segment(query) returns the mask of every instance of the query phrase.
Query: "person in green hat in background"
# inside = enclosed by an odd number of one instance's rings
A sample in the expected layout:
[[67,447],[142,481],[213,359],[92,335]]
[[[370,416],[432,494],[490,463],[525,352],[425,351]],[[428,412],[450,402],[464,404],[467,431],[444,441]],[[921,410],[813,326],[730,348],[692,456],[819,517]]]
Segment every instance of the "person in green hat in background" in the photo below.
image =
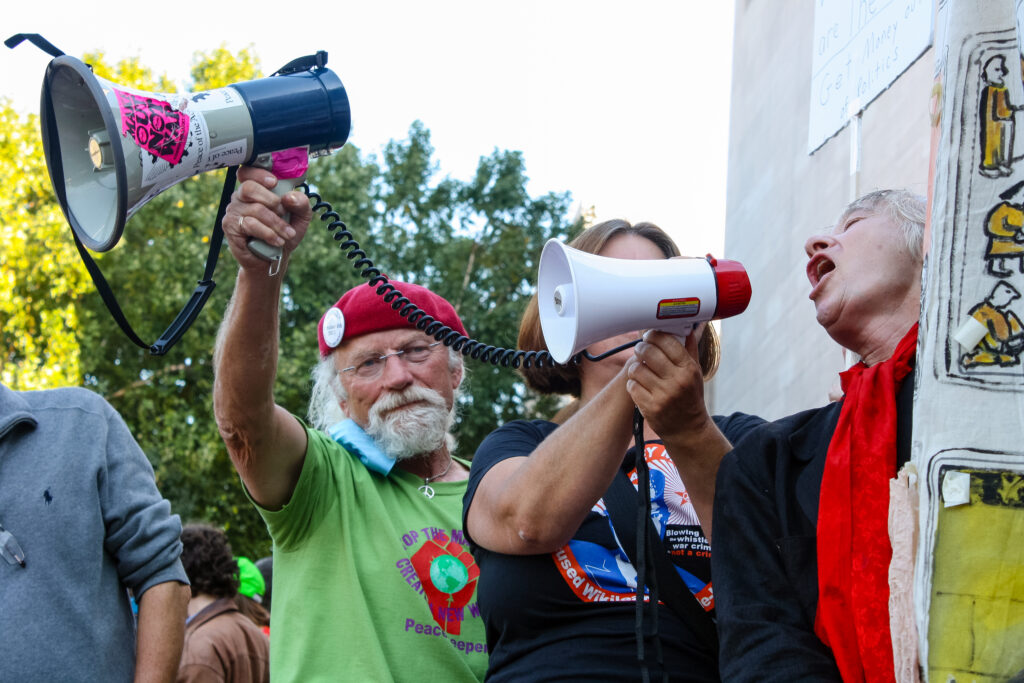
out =
[[262,606],[270,613],[272,609],[272,605],[273,561],[273,556],[266,556],[255,561],[256,566],[262,575],[265,585],[265,590],[262,596]]
[[270,615],[268,610],[263,604],[263,598],[266,592],[266,584],[262,574],[254,562],[246,557],[240,556],[235,558],[238,566],[239,588],[235,601],[238,610],[248,617],[269,637],[270,629]]

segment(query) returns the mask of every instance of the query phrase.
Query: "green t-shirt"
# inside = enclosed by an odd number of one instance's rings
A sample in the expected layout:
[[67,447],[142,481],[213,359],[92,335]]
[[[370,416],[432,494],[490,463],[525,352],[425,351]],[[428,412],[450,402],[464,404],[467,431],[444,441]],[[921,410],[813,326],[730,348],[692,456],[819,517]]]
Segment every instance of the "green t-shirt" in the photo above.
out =
[[308,428],[308,445],[301,474],[290,502],[278,512],[260,509],[274,541],[274,574],[271,640],[271,673],[273,681],[482,681],[487,665],[485,630],[476,602],[477,568],[463,538],[461,526],[462,500],[467,481],[431,483],[437,494],[430,500],[418,490],[424,480],[396,467],[387,478],[369,470],[324,433]]

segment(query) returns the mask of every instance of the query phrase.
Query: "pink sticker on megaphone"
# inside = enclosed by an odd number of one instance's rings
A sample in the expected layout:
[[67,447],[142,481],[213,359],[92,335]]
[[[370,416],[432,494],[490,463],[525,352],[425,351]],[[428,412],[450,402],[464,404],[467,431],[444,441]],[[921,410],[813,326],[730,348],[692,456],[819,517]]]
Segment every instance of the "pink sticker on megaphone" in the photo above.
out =
[[175,109],[170,103],[135,93],[114,89],[120,110],[122,125],[122,135],[130,135],[140,148],[174,165],[180,161],[185,150],[189,132],[189,115]]
[[307,147],[298,147],[271,153],[272,162],[271,171],[278,179],[300,178],[307,172],[309,161],[309,152]]

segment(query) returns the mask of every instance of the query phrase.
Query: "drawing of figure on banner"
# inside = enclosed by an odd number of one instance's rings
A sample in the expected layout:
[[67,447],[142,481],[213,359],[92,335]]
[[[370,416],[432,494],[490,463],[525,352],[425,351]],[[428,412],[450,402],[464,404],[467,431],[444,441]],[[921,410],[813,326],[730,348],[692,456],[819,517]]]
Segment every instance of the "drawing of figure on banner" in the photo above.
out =
[[1008,88],[1004,80],[1008,72],[1005,57],[1000,54],[990,57],[985,63],[982,72],[983,87],[981,91],[979,113],[979,122],[982,156],[979,170],[984,176],[992,178],[1011,175],[1014,133],[1015,129],[1014,112],[1021,107],[1014,106],[1010,101]]
[[1016,313],[1010,309],[1010,304],[1021,297],[1020,292],[1006,281],[1000,280],[985,300],[972,308],[968,315],[986,328],[986,333],[975,349],[966,351],[961,358],[961,366],[966,369],[979,366],[991,366],[996,365],[1004,367],[1014,366],[1020,364],[1020,355],[1024,347],[1024,325]]
[[985,232],[989,237],[985,255],[988,274],[998,277],[1007,277],[1013,274],[1010,268],[1015,265],[1018,272],[1024,273],[1024,204],[1015,204],[1008,201],[1003,201],[992,209],[986,217]]
[[[1024,393],[1024,351],[1016,347],[1014,337],[1024,316],[1024,286],[1024,162],[1024,140],[1017,140],[1015,120],[1024,110],[1024,72],[1018,72],[1021,57],[1016,28],[980,31],[967,37],[957,60],[956,75],[946,74],[959,93],[944,99],[953,108],[943,113],[953,123],[943,164],[949,169],[943,190],[946,201],[941,220],[947,222],[940,249],[951,260],[939,267],[943,280],[935,313],[943,319],[941,337],[944,341],[946,353],[933,355],[937,373],[956,384]],[[1024,0],[1016,0],[1019,6],[1024,12]]]

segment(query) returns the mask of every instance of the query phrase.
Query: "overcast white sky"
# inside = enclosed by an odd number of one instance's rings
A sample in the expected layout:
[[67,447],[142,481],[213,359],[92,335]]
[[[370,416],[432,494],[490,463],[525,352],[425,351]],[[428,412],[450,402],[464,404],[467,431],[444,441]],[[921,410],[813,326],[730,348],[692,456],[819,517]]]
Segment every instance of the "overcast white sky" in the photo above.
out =
[[[40,33],[71,56],[98,49],[111,61],[134,55],[154,71],[184,82],[196,51],[252,47],[267,75],[291,59],[323,49],[329,52],[329,65],[344,82],[352,104],[353,130],[349,140],[365,152],[376,152],[391,138],[404,138],[413,119],[421,119],[431,132],[442,174],[468,180],[480,158],[497,148],[523,151],[532,194],[569,189],[576,203],[596,206],[598,220],[617,217],[653,221],[672,233],[684,253],[722,255],[733,20],[733,0],[617,0],[520,0],[516,2],[379,0],[325,3],[316,11],[297,9],[301,4],[257,2],[228,4],[209,2],[159,3],[42,1],[8,3],[2,14],[2,38],[17,33]],[[14,50],[0,49],[1,96],[11,97],[20,111],[37,111],[40,86],[49,57],[26,42]]]

